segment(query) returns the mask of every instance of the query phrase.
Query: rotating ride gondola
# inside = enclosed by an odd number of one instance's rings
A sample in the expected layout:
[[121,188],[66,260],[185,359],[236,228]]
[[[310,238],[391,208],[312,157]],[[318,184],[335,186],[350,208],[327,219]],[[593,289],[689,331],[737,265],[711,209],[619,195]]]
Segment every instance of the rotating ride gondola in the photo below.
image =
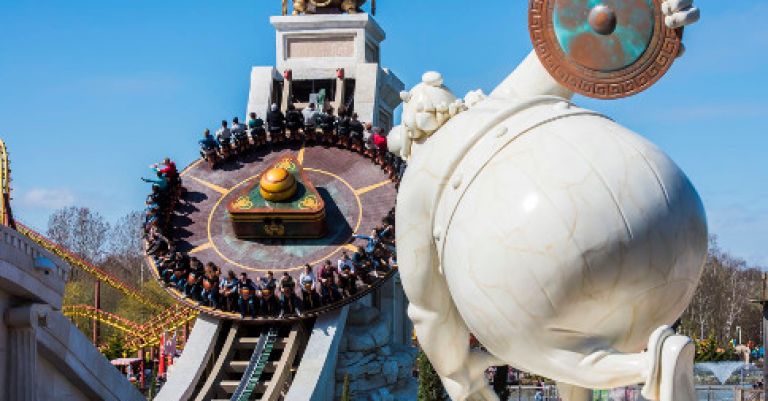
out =
[[[368,234],[377,227],[394,207],[396,200],[396,185],[381,168],[370,159],[351,150],[324,146],[301,146],[282,143],[234,156],[212,169],[202,157],[180,172],[184,190],[172,217],[169,239],[174,249],[205,264],[211,262],[219,268],[223,279],[230,270],[238,277],[243,271],[255,282],[270,270],[278,281],[286,272],[293,278],[297,297],[301,298],[300,275],[306,265],[311,265],[317,278],[316,291],[320,291],[320,265],[330,260],[335,269],[344,252],[351,255],[366,244],[364,240],[355,241],[354,234]],[[225,319],[270,322],[312,318],[360,299],[376,290],[397,272],[397,266],[393,264],[370,272],[366,279],[359,278],[356,292],[318,307],[280,316],[261,314],[254,318],[247,314],[242,317],[239,311],[216,308],[165,282],[166,289],[177,301],[210,315]],[[147,260],[155,277],[162,282],[156,258],[148,253]],[[203,289],[211,289],[211,284],[203,277],[201,284]],[[261,296],[261,290],[246,297]]]

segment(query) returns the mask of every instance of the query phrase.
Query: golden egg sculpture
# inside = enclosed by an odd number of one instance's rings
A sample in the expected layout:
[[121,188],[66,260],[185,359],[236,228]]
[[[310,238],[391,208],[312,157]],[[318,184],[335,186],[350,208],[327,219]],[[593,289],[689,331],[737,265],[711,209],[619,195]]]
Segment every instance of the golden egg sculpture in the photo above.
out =
[[283,202],[292,198],[297,193],[297,182],[294,176],[289,171],[284,168],[276,168],[270,169],[263,174],[260,181],[260,193],[265,200],[272,202]]

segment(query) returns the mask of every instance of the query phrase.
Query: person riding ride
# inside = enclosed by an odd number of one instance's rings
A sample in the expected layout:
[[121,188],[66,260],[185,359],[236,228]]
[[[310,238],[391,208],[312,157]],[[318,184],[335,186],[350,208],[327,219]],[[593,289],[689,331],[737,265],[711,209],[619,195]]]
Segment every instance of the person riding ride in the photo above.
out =
[[206,129],[204,133],[203,139],[199,141],[201,148],[200,154],[202,158],[208,162],[210,168],[213,168],[218,161],[218,156],[216,150],[218,147],[218,143],[215,138],[211,135],[210,130]]
[[219,143],[219,149],[221,158],[225,160],[229,158],[232,154],[232,135],[231,131],[228,127],[228,124],[226,120],[222,120],[221,127],[216,133],[216,138]]
[[332,145],[334,141],[335,118],[333,115],[333,108],[328,107],[325,112],[319,115],[318,118],[320,120],[319,125],[322,131],[322,142],[327,145]]
[[250,144],[246,128],[244,125],[240,124],[238,116],[233,118],[231,131],[234,141],[235,148],[237,153],[241,154],[245,152],[250,148]]
[[259,148],[258,147],[266,145],[267,141],[267,137],[263,119],[259,118],[255,112],[251,112],[250,117],[248,123],[248,128],[251,139],[255,147]]
[[244,318],[249,311],[252,318],[256,318],[258,305],[255,295],[257,289],[252,280],[247,277],[247,273],[242,272],[236,285],[237,291],[239,295],[238,302],[241,318]]
[[283,113],[279,109],[277,104],[272,104],[270,110],[267,115],[267,124],[270,136],[270,141],[273,143],[280,143],[284,141],[285,137],[285,117]]
[[205,266],[204,275],[202,279],[202,286],[201,299],[200,303],[217,309],[219,308],[219,274],[218,267],[210,261]]
[[234,307],[237,297],[237,287],[238,281],[233,271],[229,270],[226,277],[220,280],[220,286],[219,290],[221,303],[226,311],[234,311]]
[[359,121],[357,113],[353,113],[351,119],[349,123],[350,135],[350,149],[355,152],[362,154],[363,152],[363,136],[365,129],[362,123]]
[[291,102],[288,106],[287,111],[285,116],[286,120],[287,132],[288,130],[289,141],[295,141],[299,140],[299,133],[304,127],[304,120],[303,116],[300,111],[299,112]]
[[310,103],[308,107],[303,110],[302,113],[304,120],[304,133],[305,141],[312,142],[316,142],[317,132],[317,120],[318,112],[315,107],[315,103]]
[[350,120],[344,107],[340,107],[338,111],[338,116],[336,120],[336,133],[337,137],[336,139],[336,143],[339,147],[344,149],[349,147],[350,143]]

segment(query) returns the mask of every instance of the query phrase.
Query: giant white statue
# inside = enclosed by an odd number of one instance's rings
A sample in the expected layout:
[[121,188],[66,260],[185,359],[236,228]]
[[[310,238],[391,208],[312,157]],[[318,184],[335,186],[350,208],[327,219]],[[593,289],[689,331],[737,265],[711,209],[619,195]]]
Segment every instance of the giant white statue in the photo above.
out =
[[[454,401],[498,399],[482,377],[487,367],[504,364],[555,380],[565,401],[587,401],[591,390],[643,383],[642,396],[653,401],[696,401],[692,373],[694,346],[689,338],[675,334],[669,327],[690,303],[707,253],[707,224],[700,198],[685,174],[658,147],[603,115],[572,105],[573,90],[599,91],[597,98],[635,94],[642,79],[603,90],[558,75],[558,66],[538,47],[488,97],[476,91],[459,101],[444,85],[442,76],[432,71],[423,75],[423,82],[402,96],[405,102],[402,123],[389,134],[390,150],[408,158],[409,167],[400,187],[397,214],[398,262],[418,340]],[[649,3],[662,22],[653,29],[681,33],[679,27],[698,21],[699,13],[689,0],[607,0],[588,10],[589,25],[601,35],[609,35],[621,19],[622,3]],[[610,74],[645,56],[627,51],[629,59],[607,68]],[[555,14],[566,15],[560,3],[596,3],[584,0],[553,0]],[[488,352],[469,350],[470,332]],[[591,63],[575,51],[571,62]],[[655,55],[651,62],[672,62]],[[683,50],[677,46],[671,59]]]

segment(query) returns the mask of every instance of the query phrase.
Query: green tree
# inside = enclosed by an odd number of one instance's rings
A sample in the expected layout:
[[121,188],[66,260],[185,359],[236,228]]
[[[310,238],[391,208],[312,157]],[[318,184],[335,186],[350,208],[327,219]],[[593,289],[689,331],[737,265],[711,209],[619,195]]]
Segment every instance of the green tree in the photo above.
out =
[[102,346],[100,347],[102,352],[107,359],[111,360],[123,357],[125,357],[127,351],[124,346],[124,343],[122,337],[116,334],[112,334],[104,341]]
[[419,401],[447,401],[448,399],[447,395],[439,376],[434,369],[426,355],[421,351],[417,357],[418,377],[419,381],[417,399]]

